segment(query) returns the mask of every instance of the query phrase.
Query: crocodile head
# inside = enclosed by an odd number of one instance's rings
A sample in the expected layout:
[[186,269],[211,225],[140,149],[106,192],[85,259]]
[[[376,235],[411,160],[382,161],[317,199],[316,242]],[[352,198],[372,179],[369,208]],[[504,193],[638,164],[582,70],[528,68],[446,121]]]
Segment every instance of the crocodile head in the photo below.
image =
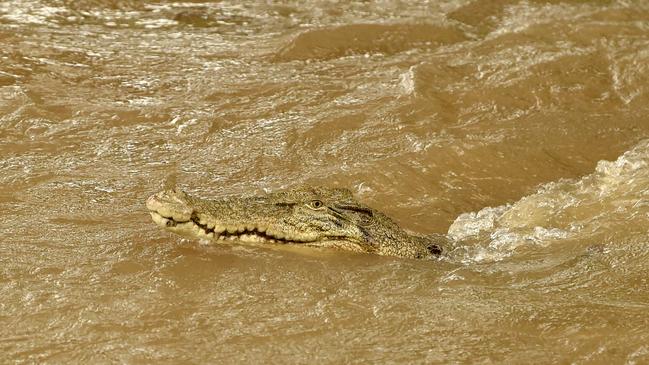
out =
[[253,197],[234,197],[217,200],[206,200],[193,197],[177,189],[164,190],[150,197],[146,203],[154,222],[166,230],[188,237],[223,242],[262,244],[287,244],[336,248],[350,251],[376,253],[382,255],[416,258],[438,256],[442,251],[438,243],[444,239],[440,236],[436,239],[412,235],[403,230],[387,216],[356,201],[348,189],[317,187],[305,187],[296,189]]

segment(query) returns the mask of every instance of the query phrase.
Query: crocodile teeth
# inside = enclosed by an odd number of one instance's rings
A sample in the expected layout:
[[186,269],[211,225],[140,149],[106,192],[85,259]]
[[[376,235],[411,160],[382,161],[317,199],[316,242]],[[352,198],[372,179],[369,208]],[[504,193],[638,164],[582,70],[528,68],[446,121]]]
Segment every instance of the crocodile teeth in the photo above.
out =
[[265,240],[265,238],[255,234],[245,234],[240,236],[240,240],[246,242],[264,242]]
[[[268,230],[269,227],[257,226],[250,223],[241,225],[222,225],[203,217],[192,217],[191,221],[195,223],[189,227],[196,236],[219,241],[234,241],[238,240],[246,242],[261,243],[280,243],[285,244],[289,243],[306,242],[310,240],[306,237],[302,237],[280,231]],[[185,222],[177,222],[172,219],[169,219],[168,225],[184,224]]]

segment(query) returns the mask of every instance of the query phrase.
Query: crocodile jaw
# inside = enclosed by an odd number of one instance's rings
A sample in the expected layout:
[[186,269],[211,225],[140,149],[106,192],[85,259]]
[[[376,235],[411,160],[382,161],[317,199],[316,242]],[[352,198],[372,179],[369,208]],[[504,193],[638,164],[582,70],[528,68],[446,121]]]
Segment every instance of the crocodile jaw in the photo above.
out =
[[153,221],[159,226],[168,231],[190,238],[215,241],[222,243],[237,241],[242,243],[261,244],[298,244],[317,247],[333,247],[353,251],[363,251],[359,245],[351,240],[331,239],[326,238],[322,239],[313,234],[305,233],[289,233],[283,232],[271,226],[252,222],[248,222],[244,224],[228,222],[218,219],[209,213],[203,213],[192,208],[186,194],[179,191],[169,190],[155,194],[148,198],[146,204]]
[[150,215],[155,223],[164,229],[186,237],[218,241],[222,242],[233,241],[239,241],[243,243],[268,243],[291,244],[315,244],[318,240],[307,235],[296,235],[290,236],[280,233],[274,233],[263,228],[259,228],[255,225],[242,225],[238,226],[217,224],[201,223],[210,220],[198,218],[199,214],[195,214],[190,220],[184,221],[180,221],[173,217],[166,217],[155,211],[150,211]]

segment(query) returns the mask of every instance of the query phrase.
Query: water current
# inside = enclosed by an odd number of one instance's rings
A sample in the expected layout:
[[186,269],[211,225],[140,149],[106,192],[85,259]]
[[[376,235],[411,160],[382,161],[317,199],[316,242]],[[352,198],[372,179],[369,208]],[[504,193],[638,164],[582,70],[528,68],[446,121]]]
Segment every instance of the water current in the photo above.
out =
[[[649,2],[622,0],[456,0],[417,2],[287,2],[84,0],[0,0],[0,359],[1,363],[102,364],[171,363],[476,364],[649,364]],[[454,243],[439,260],[412,260],[342,252],[201,244],[164,233],[152,223],[143,202],[173,178],[182,189],[205,198],[236,194],[257,194],[307,183],[349,187],[361,201],[392,216],[401,226],[417,233],[447,233]]]

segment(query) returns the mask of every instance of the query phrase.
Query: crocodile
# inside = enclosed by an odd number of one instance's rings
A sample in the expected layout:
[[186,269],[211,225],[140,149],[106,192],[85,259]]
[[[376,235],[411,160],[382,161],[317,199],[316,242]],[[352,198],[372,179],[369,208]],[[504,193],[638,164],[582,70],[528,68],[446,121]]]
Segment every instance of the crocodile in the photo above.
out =
[[324,248],[333,248],[350,251],[408,258],[435,258],[441,254],[446,237],[442,235],[423,236],[410,233],[401,228],[388,216],[357,201],[349,189],[338,188],[302,186],[294,189],[266,194],[262,196],[238,197],[227,197],[216,200],[207,200],[191,196],[177,188],[166,189],[149,197],[145,203],[154,222],[164,229],[186,237],[220,243],[299,245]]

